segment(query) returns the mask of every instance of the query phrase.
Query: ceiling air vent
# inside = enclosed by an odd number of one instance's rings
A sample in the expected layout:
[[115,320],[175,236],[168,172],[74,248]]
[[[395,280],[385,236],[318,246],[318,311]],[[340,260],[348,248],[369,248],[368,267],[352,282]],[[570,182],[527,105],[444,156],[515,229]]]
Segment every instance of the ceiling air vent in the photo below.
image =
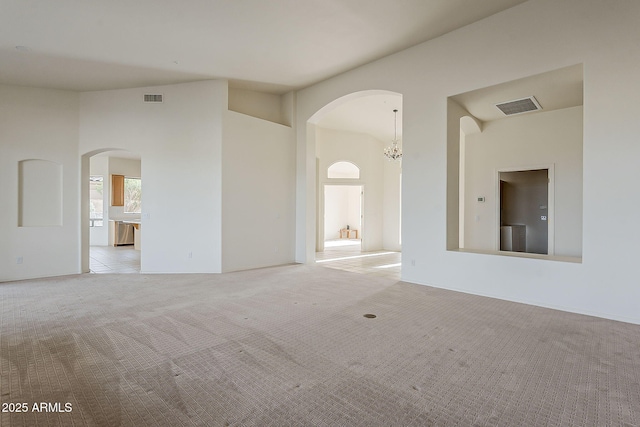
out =
[[501,110],[504,114],[508,116],[513,115],[520,114],[533,111],[541,110],[542,108],[533,95],[529,97],[525,98],[502,103],[496,105],[497,108]]
[[163,101],[163,95],[161,94],[144,94],[144,102],[147,103],[162,103]]

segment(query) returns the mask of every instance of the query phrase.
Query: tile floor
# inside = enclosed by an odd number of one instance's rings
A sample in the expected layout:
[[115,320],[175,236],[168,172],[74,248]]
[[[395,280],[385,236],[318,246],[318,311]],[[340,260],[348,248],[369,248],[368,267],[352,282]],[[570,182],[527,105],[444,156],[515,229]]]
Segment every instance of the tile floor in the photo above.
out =
[[[362,252],[360,240],[342,240],[325,241],[325,251],[316,253],[316,263],[321,266],[353,272],[391,278],[400,281],[401,257],[401,252],[385,251]],[[108,273],[115,274],[140,273],[140,251],[136,251],[132,246],[121,246],[117,247],[107,246],[90,246],[90,272],[100,274]]]
[[140,251],[134,249],[133,246],[120,246],[116,247],[110,246],[90,246],[90,269],[91,273],[96,273],[101,274],[108,273],[115,274],[140,273]]
[[321,266],[364,274],[386,277],[400,281],[401,259],[401,252],[385,251],[361,252],[361,240],[349,239],[325,241],[325,248],[324,252],[316,252],[316,263]]

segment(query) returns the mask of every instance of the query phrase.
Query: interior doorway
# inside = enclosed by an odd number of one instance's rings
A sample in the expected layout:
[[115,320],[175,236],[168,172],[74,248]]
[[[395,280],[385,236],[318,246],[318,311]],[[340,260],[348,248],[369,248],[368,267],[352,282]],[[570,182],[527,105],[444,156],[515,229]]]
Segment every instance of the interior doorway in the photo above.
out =
[[547,168],[509,171],[498,171],[499,193],[499,251],[519,252],[549,255],[552,251],[549,226],[553,212],[550,205],[550,181],[550,170]]
[[326,184],[324,187],[324,234],[323,238],[325,247],[345,246],[358,246],[358,251],[360,249],[363,233],[363,185],[332,185]]
[[82,156],[83,189],[82,194],[83,213],[82,224],[82,264],[83,272],[100,273],[139,273],[141,269],[141,248],[142,244],[141,229],[142,175],[141,158],[139,154],[121,150],[105,149],[88,153]]
[[319,238],[322,240],[323,250],[316,253],[316,263],[325,267],[362,274],[368,274],[397,280],[400,278],[401,252],[383,250],[363,251],[362,246],[363,239],[367,238],[367,227],[365,223],[364,185],[342,184],[324,184],[321,188],[321,195],[320,199],[322,218]]

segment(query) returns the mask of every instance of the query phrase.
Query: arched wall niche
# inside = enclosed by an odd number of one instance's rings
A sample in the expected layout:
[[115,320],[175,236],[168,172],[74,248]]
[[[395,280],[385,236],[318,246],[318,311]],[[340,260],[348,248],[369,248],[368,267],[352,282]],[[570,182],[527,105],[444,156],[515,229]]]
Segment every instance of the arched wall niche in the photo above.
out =
[[62,226],[63,186],[63,176],[62,165],[56,162],[42,159],[24,159],[18,163],[19,203],[18,227],[51,227]]

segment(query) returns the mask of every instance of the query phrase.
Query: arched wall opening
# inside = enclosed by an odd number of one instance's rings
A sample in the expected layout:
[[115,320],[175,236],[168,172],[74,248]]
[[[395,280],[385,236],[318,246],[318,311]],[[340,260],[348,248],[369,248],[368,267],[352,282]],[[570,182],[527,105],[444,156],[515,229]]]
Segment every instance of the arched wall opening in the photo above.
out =
[[[362,251],[387,250],[400,251],[400,187],[401,165],[400,161],[388,162],[382,153],[394,137],[394,109],[402,110],[402,94],[383,90],[371,90],[348,94],[329,103],[312,115],[306,124],[306,141],[309,158],[307,164],[307,209],[311,210],[311,222],[304,227],[304,238],[297,241],[297,258],[302,253],[300,245],[305,245],[307,257],[303,262],[312,262],[315,258],[315,252],[324,250],[325,185],[350,185],[361,186],[363,190],[361,230],[357,233],[362,239]],[[360,169],[357,177],[332,175],[331,166],[344,163],[356,165]],[[401,131],[401,115],[397,115]],[[313,167],[313,173],[309,173],[309,166]]]
[[[140,202],[130,201],[125,205],[125,193],[127,189],[124,185],[124,180],[137,181],[141,186],[142,171],[140,155],[130,151],[119,148],[104,148],[87,152],[81,156],[81,218],[80,222],[81,250],[81,271],[86,273],[91,271],[91,246],[99,247],[120,246],[131,246],[131,250],[140,250],[142,245],[141,232],[141,217]],[[130,229],[124,241],[118,242],[118,230],[114,228],[113,220],[126,221]],[[96,203],[95,196],[97,192],[95,187],[97,183],[102,184],[102,205]],[[118,177],[122,177],[122,186],[118,185],[117,191],[113,188],[114,182],[118,183]],[[134,272],[128,269],[119,272]],[[139,192],[136,197],[142,197]]]
[[[582,252],[583,114],[583,92],[584,80],[582,63],[448,97],[447,177],[447,250],[473,252],[504,256],[532,257],[557,261],[581,262]],[[518,102],[528,105],[523,111],[508,109]]]

